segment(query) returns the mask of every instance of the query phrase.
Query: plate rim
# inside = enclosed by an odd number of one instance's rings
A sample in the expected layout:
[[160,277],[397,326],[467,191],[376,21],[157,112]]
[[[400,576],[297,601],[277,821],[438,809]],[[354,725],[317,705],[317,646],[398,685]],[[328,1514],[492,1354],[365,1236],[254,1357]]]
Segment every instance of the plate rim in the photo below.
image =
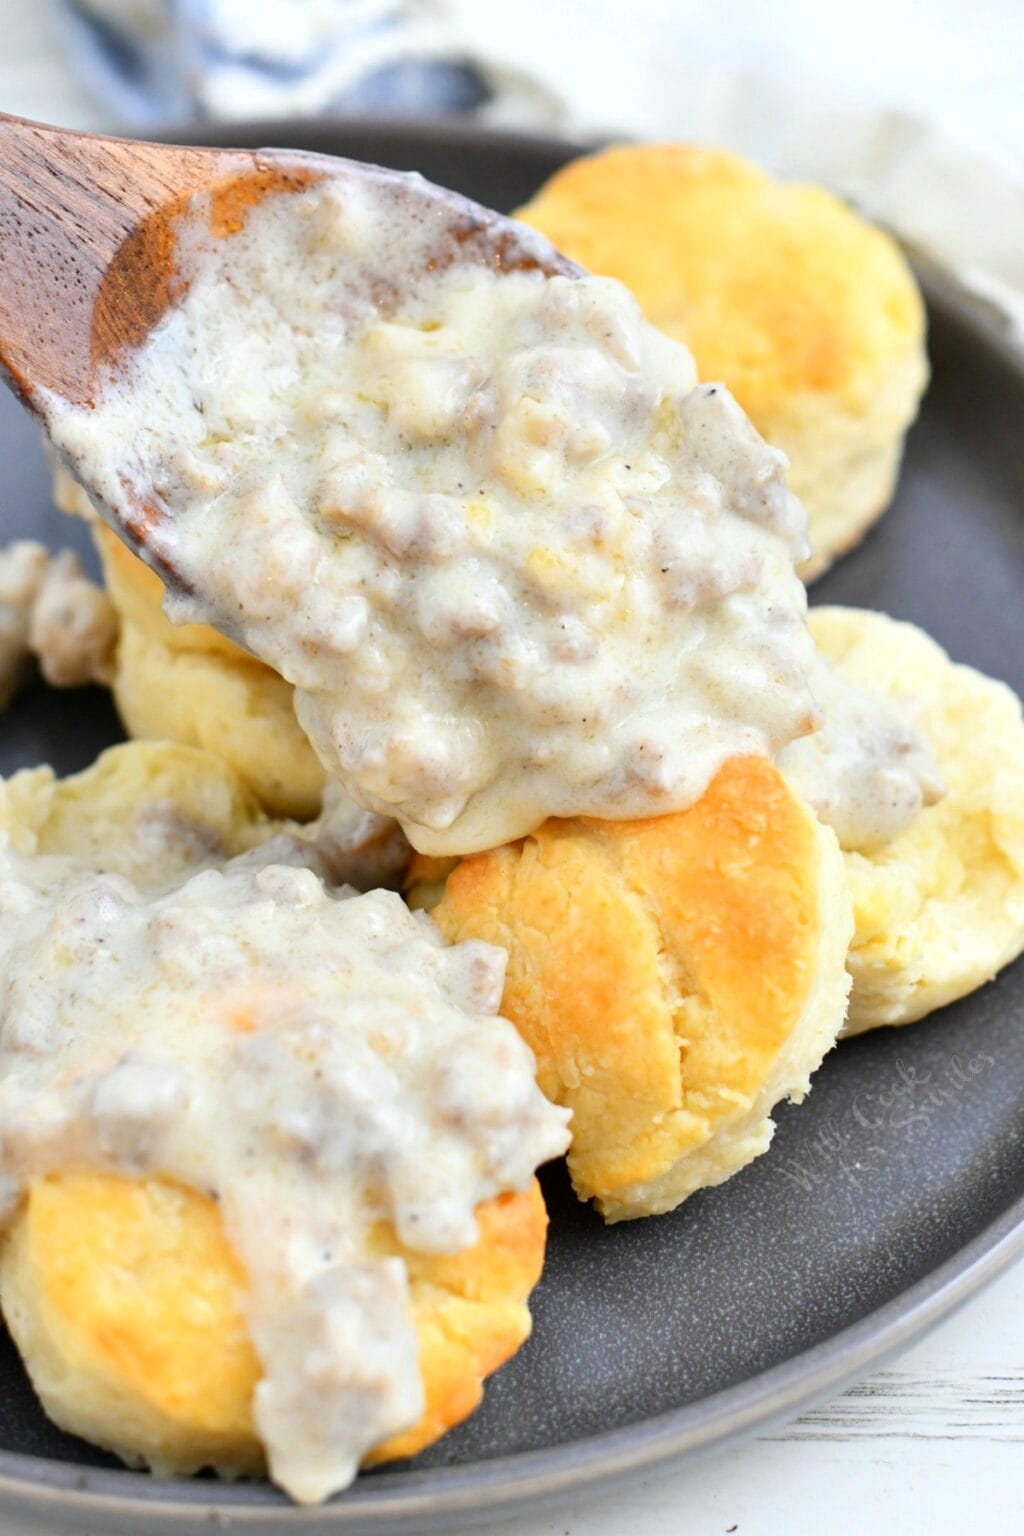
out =
[[[925,1335],[1024,1254],[1024,1193],[962,1247],[882,1305],[807,1350],[692,1403],[594,1435],[535,1450],[451,1466],[377,1472],[321,1507],[297,1507],[269,1482],[207,1482],[203,1480],[143,1478],[132,1469],[98,1467],[0,1449],[0,1509],[52,1522],[43,1528],[56,1531],[60,1519],[104,1521],[104,1529],[181,1535],[218,1524],[241,1531],[265,1532],[301,1526],[308,1534],[341,1532],[383,1536],[388,1532],[449,1528],[590,1491],[613,1480],[631,1478],[660,1463],[680,1463],[712,1448],[721,1449],[832,1395]],[[144,135],[152,140],[198,144],[222,136],[266,137],[264,147],[272,146],[274,133],[370,134],[405,145],[414,134],[436,147],[459,143],[578,156],[600,146],[549,133],[535,135],[491,125],[438,118],[386,118],[334,115],[309,119],[274,118],[159,128]],[[1002,314],[956,274],[904,241],[931,307],[938,306],[973,331],[979,341],[1024,380],[1024,346]]]
[[142,1521],[144,1529],[180,1533],[221,1520],[239,1531],[296,1526],[307,1532],[363,1531],[379,1536],[396,1527],[425,1530],[441,1521],[462,1524],[482,1514],[500,1516],[523,1506],[586,1491],[668,1461],[681,1462],[713,1447],[720,1449],[831,1395],[927,1333],[1024,1254],[1024,1194],[964,1246],[909,1287],[846,1328],[788,1360],[691,1404],[581,1440],[463,1465],[399,1472],[377,1472],[362,1487],[357,1483],[329,1503],[312,1509],[296,1506],[269,1482],[227,1483],[147,1478],[130,1469],[89,1467],[0,1450],[0,1500],[28,1515],[59,1515],[71,1508],[76,1516],[108,1518],[110,1531]]

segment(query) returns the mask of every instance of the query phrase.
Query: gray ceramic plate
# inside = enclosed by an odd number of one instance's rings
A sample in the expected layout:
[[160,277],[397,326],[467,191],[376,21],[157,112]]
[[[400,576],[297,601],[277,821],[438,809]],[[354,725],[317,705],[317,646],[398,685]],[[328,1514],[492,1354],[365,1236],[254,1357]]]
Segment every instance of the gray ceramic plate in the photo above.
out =
[[[318,1514],[299,1514],[267,1486],[151,1481],[54,1429],[39,1410],[10,1343],[0,1344],[0,1510],[35,1516],[46,1529],[183,1533],[225,1528],[236,1531],[369,1532],[445,1528],[723,1442],[835,1390],[928,1327],[1024,1247],[1024,971],[1019,965],[976,995],[909,1031],[882,1031],[842,1046],[826,1061],[806,1106],[782,1112],[772,1152],[722,1187],[699,1195],[672,1216],[608,1229],[571,1198],[562,1169],[544,1178],[552,1219],[549,1261],[535,1298],[533,1339],[488,1387],[485,1405],[468,1423],[414,1463],[361,1477],[354,1488]],[[1024,471],[1019,448],[1024,417],[1024,367],[991,318],[937,276],[927,277],[934,383],[911,439],[897,504],[864,545],[815,588],[813,599],[878,607],[923,625],[956,656],[1024,690]],[[240,143],[302,146],[410,168],[503,209],[517,205],[571,153],[569,146],[463,130],[365,125],[265,126],[236,134]],[[24,697],[3,720],[0,770],[49,760],[65,771],[83,766],[120,734],[108,700],[101,693],[57,694],[40,689]],[[2,536],[31,533],[62,543],[81,532],[50,509],[47,475],[33,428],[9,397],[0,398]]]

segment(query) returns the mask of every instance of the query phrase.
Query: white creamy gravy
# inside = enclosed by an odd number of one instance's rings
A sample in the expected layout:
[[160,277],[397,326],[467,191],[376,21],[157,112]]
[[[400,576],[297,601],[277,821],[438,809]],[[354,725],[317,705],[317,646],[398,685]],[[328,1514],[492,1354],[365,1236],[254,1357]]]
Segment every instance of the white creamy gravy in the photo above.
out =
[[824,715],[824,725],[813,734],[790,744],[779,754],[778,765],[821,820],[833,827],[843,849],[866,852],[891,840],[907,828],[923,808],[936,803],[946,793],[941,773],[929,746],[907,710],[901,710],[881,695],[859,688],[818,654],[811,675],[812,689]]
[[698,386],[690,354],[646,324],[628,291],[610,280],[493,268],[459,254],[437,261],[437,218],[423,215],[420,179],[358,175],[341,164],[338,176],[296,195],[268,197],[233,238],[217,241],[183,225],[180,260],[190,284],[183,299],[86,410],[50,400],[47,420],[55,444],[111,515],[127,496],[161,513],[150,553],[179,573],[193,594],[168,601],[173,619],[213,622],[296,684],[298,715],[326,766],[366,808],[398,819],[417,849],[462,854],[524,834],[550,814],[628,818],[674,810],[696,801],[725,758],[740,752],[772,753],[813,726],[804,594],[792,565],[806,554],[805,516],[785,487],[783,456],[766,446],[722,386]]
[[[533,1057],[510,1024],[495,1016],[502,990],[505,954],[483,943],[446,946],[428,920],[410,913],[393,893],[329,892],[309,869],[270,862],[279,852],[301,862],[299,839],[278,841],[167,889],[149,888],[67,857],[17,850],[0,836],[0,1159],[0,1218],[41,1176],[77,1167],[171,1177],[216,1197],[229,1238],[250,1278],[249,1324],[263,1372],[253,1410],[275,1480],[300,1501],[320,1500],[349,1483],[367,1450],[419,1419],[423,1395],[403,1261],[371,1257],[366,1237],[376,1222],[390,1222],[407,1247],[432,1252],[456,1252],[474,1243],[476,1205],[501,1191],[525,1189],[537,1165],[565,1150],[567,1115],[546,1102],[535,1083]],[[183,857],[180,833],[166,817],[171,865]]]

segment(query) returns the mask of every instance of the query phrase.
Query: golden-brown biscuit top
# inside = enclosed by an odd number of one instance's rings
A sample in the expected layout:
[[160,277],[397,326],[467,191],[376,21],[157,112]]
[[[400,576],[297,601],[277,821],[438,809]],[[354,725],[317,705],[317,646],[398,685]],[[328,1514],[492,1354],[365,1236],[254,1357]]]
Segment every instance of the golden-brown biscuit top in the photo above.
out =
[[[45,1405],[57,1422],[128,1457],[139,1456],[165,1474],[212,1464],[229,1474],[258,1472],[264,1463],[251,1412],[261,1371],[246,1321],[248,1279],[226,1238],[219,1209],[211,1198],[171,1181],[78,1170],[36,1182],[17,1213],[0,1260],[4,1309]],[[419,1422],[373,1449],[368,1463],[413,1455],[472,1412],[482,1397],[483,1380],[513,1354],[529,1333],[528,1295],[540,1277],[548,1224],[537,1180],[523,1192],[500,1195],[477,1207],[478,1243],[452,1256],[405,1250],[386,1222],[370,1232],[367,1257],[400,1256],[406,1264],[425,1395],[425,1410]]]
[[574,162],[556,174],[517,216],[545,234],[562,252],[595,272],[617,278],[632,290],[650,321],[692,349],[702,379],[724,381],[755,420],[783,394],[808,391],[835,394],[852,406],[867,398],[893,354],[902,354],[923,332],[923,307],[913,277],[895,243],[821,188],[779,182],[732,153],[683,145],[620,146]]
[[[818,971],[822,922],[820,834],[814,819],[768,758],[730,759],[698,803],[686,811],[632,822],[547,821],[524,841],[465,859],[451,875],[434,919],[450,941],[475,938],[505,946],[510,955],[502,1008],[534,1049],[542,1091],[574,1111],[570,1169],[579,1194],[603,1197],[658,1177],[752,1105],[803,1014]],[[835,968],[841,974],[846,929]],[[841,998],[831,1036],[842,1019]]]

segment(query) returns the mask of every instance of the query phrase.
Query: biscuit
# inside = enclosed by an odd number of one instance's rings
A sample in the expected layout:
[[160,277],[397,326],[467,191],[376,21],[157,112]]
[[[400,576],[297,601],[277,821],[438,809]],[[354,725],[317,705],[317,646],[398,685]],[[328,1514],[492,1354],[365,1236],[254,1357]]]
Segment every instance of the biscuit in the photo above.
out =
[[249,784],[271,814],[306,819],[317,815],[326,775],[294,714],[292,685],[207,625],[173,625],[162,612],[163,587],[158,577],[108,529],[98,524],[94,531],[108,590],[122,623],[112,692],[128,734],[142,739],[170,739],[202,747],[221,755]]
[[182,744],[131,742],[108,748],[88,770],[59,780],[49,766],[22,771],[0,782],[0,827],[17,851],[27,854],[59,854],[80,858],[91,866],[128,877],[145,890],[169,888],[203,864],[237,856],[263,843],[283,826],[267,817],[253,794],[229,765],[213,755]]
[[813,553],[802,574],[811,578],[859,540],[892,499],[903,443],[927,380],[923,304],[910,268],[894,242],[820,187],[779,183],[751,164],[723,151],[669,144],[616,147],[565,166],[517,216],[544,233],[561,251],[593,271],[617,278],[632,290],[650,321],[693,351],[701,379],[725,382],[765,438],[788,454],[790,486],[807,508]]
[[214,751],[240,773],[270,814],[307,820],[317,815],[325,782],[324,772],[293,711],[293,688],[271,669],[207,625],[173,625],[162,612],[164,589],[159,577],[99,520],[84,490],[61,466],[55,465],[53,493],[59,509],[91,521],[107,589],[122,626],[112,686],[117,709],[129,735],[143,739],[168,739]]
[[940,801],[920,811],[910,826],[880,848],[843,854],[854,909],[855,931],[848,962],[853,979],[846,1035],[881,1025],[910,1023],[978,988],[1024,950],[1024,727],[1020,701],[1006,685],[953,661],[919,628],[870,611],[821,606],[810,610],[809,626],[820,652],[850,681],[869,692],[875,691],[910,714],[931,748],[948,791]]
[[83,860],[92,868],[126,876],[144,890],[167,890],[205,865],[229,860],[276,839],[281,860],[302,862],[332,886],[348,885],[360,890],[395,886],[409,862],[409,848],[396,824],[358,809],[341,794],[326,794],[322,815],[310,824],[269,817],[249,787],[221,756],[182,743],[131,741],[107,749],[87,771],[58,780],[50,766],[22,771],[0,782],[0,832],[6,832],[15,850],[29,854],[66,854]]
[[[252,1394],[260,1373],[244,1319],[246,1276],[224,1237],[218,1206],[204,1195],[159,1178],[138,1179],[75,1169],[36,1182],[12,1216],[0,1254],[0,1305],[44,1406],[57,1424],[156,1471],[185,1473],[210,1464],[228,1476],[263,1470],[264,1456],[251,1419]],[[284,832],[299,844],[317,832],[270,820],[250,790],[225,761],[182,744],[130,742],[109,749],[87,771],[59,781],[47,766],[0,780],[0,831],[19,854],[69,856],[94,869],[125,875],[148,894],[172,889],[201,869],[246,853]],[[372,1460],[413,1454],[470,1413],[481,1398],[483,1380],[516,1350],[531,1330],[527,1299],[540,1274],[547,1228],[543,1201],[535,1181],[525,1193],[501,1195],[479,1207],[477,1245],[452,1256],[405,1250],[389,1225],[378,1226],[367,1237],[366,1258],[400,1256],[406,1265],[426,1399],[420,1422],[375,1449]]]
[[569,1169],[576,1192],[614,1220],[668,1211],[696,1190],[727,1178],[766,1149],[773,1133],[772,1109],[782,1098],[800,1099],[842,1024],[849,981],[844,965],[852,924],[838,846],[767,758],[747,757],[728,761],[698,804],[682,812],[635,822],[549,821],[523,841],[463,860],[451,874],[433,917],[449,940],[481,939],[507,948],[509,961],[502,1009],[535,1052],[542,1091],[573,1111]]
[[316,815],[323,795],[325,773],[294,716],[292,686],[258,663],[233,660],[208,651],[172,649],[129,622],[121,628],[113,690],[118,711],[130,736],[142,739],[167,739],[200,747],[221,757],[240,775],[270,814],[304,820]]
[[[245,1321],[246,1276],[225,1237],[218,1208],[210,1198],[168,1181],[79,1172],[49,1178],[33,1185],[10,1225],[0,1256],[0,1299],[6,1321],[44,1407],[58,1426],[163,1475],[185,1475],[210,1466],[225,1476],[258,1475],[266,1465],[250,1412],[260,1370]],[[405,1250],[387,1225],[376,1228],[366,1257],[401,1256],[407,1267],[427,1407],[418,1423],[375,1448],[368,1462],[413,1455],[470,1414],[482,1398],[483,1380],[515,1352],[531,1331],[527,1297],[541,1275],[547,1220],[539,1185],[534,1181],[525,1193],[501,1195],[478,1208],[478,1244],[453,1256]]]
[[96,523],[93,533],[108,593],[121,619],[173,651],[200,652],[224,657],[275,676],[272,671],[210,626],[194,624],[173,624],[163,612],[164,586],[158,575],[105,525]]

